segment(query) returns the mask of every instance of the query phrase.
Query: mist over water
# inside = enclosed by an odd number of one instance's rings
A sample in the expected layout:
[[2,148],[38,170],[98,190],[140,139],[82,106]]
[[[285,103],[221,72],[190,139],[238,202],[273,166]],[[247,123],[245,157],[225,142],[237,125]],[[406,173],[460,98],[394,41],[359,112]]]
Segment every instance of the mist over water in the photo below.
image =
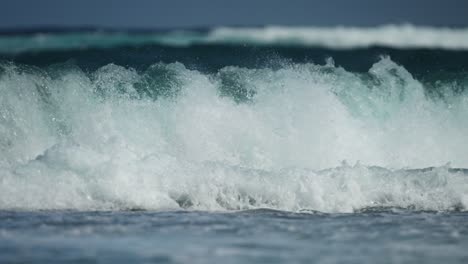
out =
[[[468,167],[466,143],[468,139],[468,96],[465,91],[466,79],[424,82],[413,77],[411,73],[388,57],[382,57],[365,73],[352,72],[335,65],[331,58],[325,65],[284,62],[275,67],[250,68],[227,66],[213,73],[189,69],[183,63],[155,63],[142,71],[110,63],[94,71],[86,71],[70,63],[41,68],[13,63],[3,63],[0,72],[0,203],[1,209],[76,209],[81,210],[138,209],[172,209],[231,210],[265,208],[294,211],[351,212],[371,207],[397,207],[421,210],[465,210],[468,205],[468,179],[464,170],[450,169]],[[410,169],[436,167],[425,170]]]

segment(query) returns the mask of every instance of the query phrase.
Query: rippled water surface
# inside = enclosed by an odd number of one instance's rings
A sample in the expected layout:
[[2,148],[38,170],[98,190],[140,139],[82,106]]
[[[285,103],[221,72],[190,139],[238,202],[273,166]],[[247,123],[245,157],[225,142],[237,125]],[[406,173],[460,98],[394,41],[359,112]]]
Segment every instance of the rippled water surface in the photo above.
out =
[[131,211],[127,212],[80,212],[64,211],[18,212],[1,211],[0,216],[0,262],[5,263],[196,263],[312,263],[452,263],[465,263],[468,259],[468,213],[455,213],[417,212],[395,210],[370,210],[349,214],[292,213],[262,209],[229,213],[180,211],[162,212]]

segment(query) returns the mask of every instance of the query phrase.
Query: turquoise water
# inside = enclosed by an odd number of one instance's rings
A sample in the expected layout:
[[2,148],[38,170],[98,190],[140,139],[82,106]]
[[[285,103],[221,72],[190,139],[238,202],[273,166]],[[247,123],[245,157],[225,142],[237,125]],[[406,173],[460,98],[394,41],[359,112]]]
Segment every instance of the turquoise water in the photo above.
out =
[[78,32],[11,34],[0,36],[0,263],[93,263],[226,262],[363,263],[466,262],[468,189],[468,90],[468,41],[465,29],[428,28],[404,25],[372,28],[221,28],[192,31],[136,32]]

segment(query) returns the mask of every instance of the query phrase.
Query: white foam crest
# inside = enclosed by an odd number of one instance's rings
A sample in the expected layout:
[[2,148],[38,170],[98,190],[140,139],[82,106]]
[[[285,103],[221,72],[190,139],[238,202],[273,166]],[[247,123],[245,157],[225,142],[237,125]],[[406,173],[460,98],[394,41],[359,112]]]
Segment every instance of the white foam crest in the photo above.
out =
[[[468,205],[468,179],[463,171],[452,171],[445,167],[423,171],[411,171],[399,169],[435,166],[451,161],[454,167],[468,167],[466,142],[468,138],[467,96],[463,94],[441,100],[431,99],[425,94],[424,86],[402,67],[384,57],[370,69],[367,75],[351,73],[332,65],[292,64],[276,70],[229,67],[211,76],[189,70],[180,64],[158,65],[178,74],[168,85],[177,86],[173,95],[154,98],[139,95],[139,82],[148,77],[133,70],[114,65],[105,66],[90,76],[77,69],[68,69],[50,75],[42,71],[8,66],[0,78],[0,90],[4,96],[0,101],[0,209],[64,209],[97,210],[139,208],[150,209],[174,209],[179,207],[208,210],[268,208],[294,211],[313,210],[328,212],[348,212],[372,206],[387,206],[434,210],[466,209]],[[221,92],[234,80],[238,91],[251,91],[243,102],[239,102]],[[360,165],[335,167],[345,158],[348,162],[382,166],[387,169]]]
[[437,28],[421,26],[416,26],[408,24],[401,25],[386,25],[368,28],[339,26],[337,27],[299,27],[269,26],[262,28],[238,28],[220,27],[209,33],[208,42],[227,42],[242,43],[265,44],[285,44],[313,46],[320,46],[330,48],[342,49],[355,48],[364,48],[372,46],[378,46],[398,48],[429,48],[452,49],[468,49],[468,29],[464,28]]

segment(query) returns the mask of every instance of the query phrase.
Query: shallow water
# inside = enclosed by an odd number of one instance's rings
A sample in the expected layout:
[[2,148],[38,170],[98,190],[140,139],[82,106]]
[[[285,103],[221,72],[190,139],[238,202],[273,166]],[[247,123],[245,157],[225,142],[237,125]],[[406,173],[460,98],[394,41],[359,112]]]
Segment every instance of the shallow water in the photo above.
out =
[[0,211],[0,262],[5,263],[218,263],[364,263],[464,263],[468,260],[468,212],[441,213],[433,212],[416,212],[400,210],[369,210],[365,212],[346,214],[294,213],[261,209],[248,211],[232,212],[170,211],[164,212],[136,211],[90,212],[56,211],[22,212]]

